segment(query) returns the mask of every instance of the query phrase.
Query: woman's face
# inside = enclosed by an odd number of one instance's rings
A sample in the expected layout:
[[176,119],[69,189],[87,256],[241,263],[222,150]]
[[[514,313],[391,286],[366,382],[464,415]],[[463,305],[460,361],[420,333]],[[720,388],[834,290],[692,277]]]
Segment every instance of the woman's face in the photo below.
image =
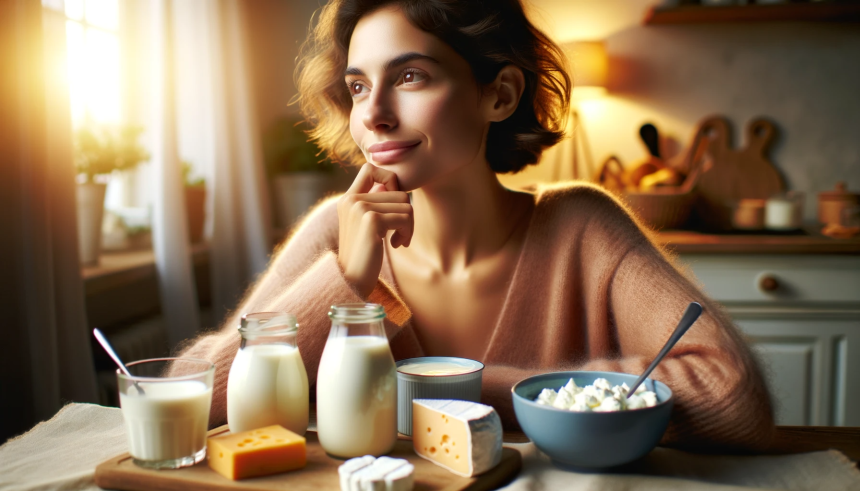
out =
[[369,161],[397,174],[401,190],[410,191],[426,185],[466,165],[476,163],[484,165],[483,143],[488,125],[480,110],[480,91],[467,62],[449,46],[436,37],[413,26],[397,7],[389,7],[372,12],[359,20],[351,37],[345,79],[353,100],[350,121],[351,135]]

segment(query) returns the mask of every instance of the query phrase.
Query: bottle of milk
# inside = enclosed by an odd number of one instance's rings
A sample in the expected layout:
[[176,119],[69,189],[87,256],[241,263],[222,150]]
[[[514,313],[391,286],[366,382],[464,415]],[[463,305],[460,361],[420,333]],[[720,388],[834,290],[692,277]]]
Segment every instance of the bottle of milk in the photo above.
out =
[[234,433],[278,424],[300,435],[304,434],[308,428],[309,405],[309,387],[307,374],[296,343],[298,327],[295,315],[279,312],[248,313],[242,317],[239,329],[241,344],[230,370],[227,389],[227,412],[229,429]]
[[389,452],[394,446],[397,436],[397,388],[395,363],[389,347],[383,324],[385,313],[381,304],[342,304],[333,306],[329,314],[332,325],[320,362],[317,381],[317,425],[319,441],[327,453],[344,458],[368,455],[380,456]]

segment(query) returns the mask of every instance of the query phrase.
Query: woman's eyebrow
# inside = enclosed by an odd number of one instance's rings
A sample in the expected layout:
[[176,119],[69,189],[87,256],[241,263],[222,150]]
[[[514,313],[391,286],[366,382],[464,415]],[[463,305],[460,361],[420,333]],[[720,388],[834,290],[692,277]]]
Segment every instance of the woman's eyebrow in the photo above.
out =
[[[416,52],[409,52],[397,56],[385,62],[383,66],[383,71],[387,71],[393,68],[415,60],[426,60],[434,63],[439,64],[439,61],[431,56]],[[345,71],[345,76],[354,75],[364,75],[364,72],[359,68],[349,66]]]

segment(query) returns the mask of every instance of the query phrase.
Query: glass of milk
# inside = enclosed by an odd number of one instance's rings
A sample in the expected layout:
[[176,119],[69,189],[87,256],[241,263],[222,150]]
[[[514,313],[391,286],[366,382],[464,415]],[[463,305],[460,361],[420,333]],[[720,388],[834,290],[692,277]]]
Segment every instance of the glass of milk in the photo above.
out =
[[385,314],[383,306],[375,304],[340,304],[332,307],[329,313],[332,325],[320,362],[317,381],[317,425],[319,441],[327,453],[336,457],[347,458],[366,455],[380,456],[389,452],[394,446],[397,436],[397,383],[395,366],[383,325]]
[[309,410],[309,385],[306,370],[296,343],[298,324],[294,315],[281,312],[247,313],[242,317],[239,329],[241,343],[229,373],[227,391],[227,403],[228,423],[231,432],[235,433],[277,424],[303,436],[308,428]]
[[[143,467],[159,469],[172,469],[194,465],[206,457],[206,441],[215,366],[208,361],[189,358],[161,358],[137,361],[127,364],[130,377],[117,369],[120,403],[128,439],[129,451],[135,464]],[[169,367],[170,376],[166,375]]]

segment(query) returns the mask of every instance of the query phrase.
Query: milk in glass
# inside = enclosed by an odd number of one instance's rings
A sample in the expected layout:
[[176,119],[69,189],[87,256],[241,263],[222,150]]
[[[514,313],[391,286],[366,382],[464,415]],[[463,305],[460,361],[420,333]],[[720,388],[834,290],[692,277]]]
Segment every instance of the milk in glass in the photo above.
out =
[[120,402],[127,432],[129,445],[129,453],[137,459],[147,461],[158,461],[179,459],[193,455],[205,449],[207,429],[212,395],[212,389],[202,382],[192,381],[180,381],[161,383],[140,383],[140,387],[145,391],[142,396],[134,386],[128,387],[125,393],[120,393]]
[[309,387],[306,370],[296,344],[297,324],[294,315],[282,313],[254,313],[243,316],[239,330],[242,340],[228,377],[227,400],[228,425],[232,433],[278,424],[300,435],[306,433],[309,417]]
[[395,365],[383,327],[384,309],[377,304],[344,304],[334,306],[329,314],[332,321],[332,327],[320,361],[317,382],[317,424],[320,443],[329,454],[346,458],[367,455],[381,456],[392,449],[397,437],[397,390]]
[[162,358],[137,361],[127,364],[129,375],[117,370],[120,404],[125,424],[130,454],[134,463],[147,468],[170,469],[194,465],[205,458],[207,433],[213,388],[215,366],[208,361],[189,358]]

